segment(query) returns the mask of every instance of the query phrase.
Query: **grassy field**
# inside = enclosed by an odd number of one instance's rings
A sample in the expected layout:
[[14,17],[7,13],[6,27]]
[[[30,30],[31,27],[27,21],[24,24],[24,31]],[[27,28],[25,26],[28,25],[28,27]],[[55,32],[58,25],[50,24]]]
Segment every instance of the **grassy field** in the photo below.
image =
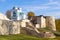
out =
[[18,35],[8,35],[0,36],[0,40],[60,40],[60,37],[54,38],[53,39],[51,38],[52,39],[48,38],[40,38],[32,36],[24,35],[25,34],[20,34]]

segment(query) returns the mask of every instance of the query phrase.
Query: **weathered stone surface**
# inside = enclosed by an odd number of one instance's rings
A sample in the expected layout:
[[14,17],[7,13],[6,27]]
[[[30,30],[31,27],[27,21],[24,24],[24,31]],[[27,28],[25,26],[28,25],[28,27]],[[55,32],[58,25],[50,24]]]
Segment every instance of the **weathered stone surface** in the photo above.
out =
[[8,35],[9,33],[9,28],[10,22],[5,20],[0,20],[0,35]]
[[41,32],[40,35],[42,38],[55,38],[56,36],[51,32]]
[[21,27],[26,27],[26,22],[22,21],[21,23]]
[[35,27],[37,28],[40,28],[40,25],[38,24],[37,23]]
[[[40,31],[38,31],[38,29],[36,29],[40,27],[40,28],[45,28],[46,27],[46,24],[44,24],[45,23],[45,19],[43,18],[41,20],[38,21],[40,24],[36,24],[36,27],[30,21],[31,20],[26,19],[21,21],[0,20],[0,35],[9,35],[9,34],[20,34],[20,25],[24,30],[26,30],[28,34],[34,35],[34,36],[37,36],[37,37],[43,37],[43,38],[55,38],[55,35],[52,32],[40,32]],[[48,26],[51,30],[56,31],[56,27],[55,27],[55,19],[52,17],[49,16],[49,17],[46,17],[46,19],[47,21],[46,21],[48,23]],[[36,28],[36,27],[38,27]],[[42,22],[42,23],[41,23]],[[41,25],[42,25],[42,26]],[[40,26],[41,26],[41,27]]]
[[54,31],[56,31],[55,19],[55,18],[51,16],[47,16],[46,19],[47,24],[49,28],[50,29]]
[[24,27],[23,29],[30,35],[31,35],[35,36],[40,37],[39,33],[41,32],[37,32],[37,29],[35,29],[28,27]]
[[0,20],[0,35],[4,35],[15,34],[19,34],[20,32],[20,25],[17,21],[15,22],[8,20]]
[[27,24],[26,23],[31,21],[27,19],[26,19],[25,19],[21,21],[21,27],[26,27]]
[[0,19],[3,20],[10,20],[2,13],[0,13]]
[[13,23],[12,21],[12,26],[10,27],[11,31],[10,29],[10,34],[19,34],[20,32],[20,25],[18,21],[14,21]]

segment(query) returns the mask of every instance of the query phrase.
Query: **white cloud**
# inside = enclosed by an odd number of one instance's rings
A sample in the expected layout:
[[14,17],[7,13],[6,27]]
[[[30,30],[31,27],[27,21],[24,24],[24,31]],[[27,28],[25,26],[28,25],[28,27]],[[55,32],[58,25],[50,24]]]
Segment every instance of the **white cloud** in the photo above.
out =
[[48,3],[44,4],[41,5],[48,5],[46,6],[51,5],[58,5],[59,7],[60,3],[58,0],[49,0]]
[[59,10],[60,8],[60,4],[58,0],[49,0],[49,2],[45,4],[41,4],[44,6],[49,6],[49,8],[45,10],[57,10],[55,9]]
[[55,2],[53,1],[54,2],[49,2],[46,4],[42,4],[45,5],[58,5],[60,3],[56,1]]
[[49,2],[48,5],[57,4],[59,4],[57,1],[55,2]]
[[[60,10],[60,4],[59,1],[56,1],[56,0],[55,1],[54,0],[50,0],[48,3],[39,6],[27,6],[27,7],[22,7],[25,8],[27,11],[32,11],[35,12],[36,11],[36,12],[39,12],[40,14],[42,14],[42,15],[47,15],[47,16],[54,16],[55,18],[60,18],[60,12],[55,10]],[[53,6],[51,6],[52,4]],[[41,9],[42,11],[40,11]],[[57,5],[57,6],[56,6]],[[52,10],[52,11],[51,10]],[[49,11],[49,12],[48,12]],[[40,12],[41,12],[41,13]],[[45,14],[44,13],[45,13]]]
[[22,7],[28,11],[34,11],[41,10],[45,10],[49,8],[49,6],[29,6],[25,7]]
[[46,17],[47,15],[50,16],[54,16],[56,18],[60,18],[60,12],[49,12],[45,13]]

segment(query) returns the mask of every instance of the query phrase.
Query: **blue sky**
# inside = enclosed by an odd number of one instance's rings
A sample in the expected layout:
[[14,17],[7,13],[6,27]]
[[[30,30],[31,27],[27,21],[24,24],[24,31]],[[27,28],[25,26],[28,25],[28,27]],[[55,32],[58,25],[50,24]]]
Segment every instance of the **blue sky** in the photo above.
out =
[[54,16],[56,18],[60,18],[60,0],[0,0],[0,13],[1,11],[4,15],[5,14],[7,10],[12,9],[13,6],[21,7],[24,13],[26,14],[30,11],[34,12],[36,15],[41,15],[50,16]]

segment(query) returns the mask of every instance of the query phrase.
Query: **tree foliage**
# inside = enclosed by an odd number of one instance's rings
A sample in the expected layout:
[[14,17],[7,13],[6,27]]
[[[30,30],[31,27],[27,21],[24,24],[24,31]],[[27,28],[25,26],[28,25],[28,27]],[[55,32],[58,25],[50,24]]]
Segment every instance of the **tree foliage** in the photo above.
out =
[[7,18],[11,19],[11,11],[8,10],[6,13]]
[[34,12],[28,12],[28,16],[32,17],[35,16]]

